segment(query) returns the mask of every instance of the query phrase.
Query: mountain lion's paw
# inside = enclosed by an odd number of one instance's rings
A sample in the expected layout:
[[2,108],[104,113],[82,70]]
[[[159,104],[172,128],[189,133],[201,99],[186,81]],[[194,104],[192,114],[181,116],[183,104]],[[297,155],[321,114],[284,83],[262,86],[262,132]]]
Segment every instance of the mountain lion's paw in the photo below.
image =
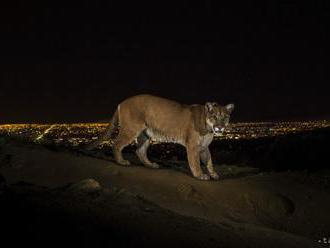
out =
[[214,172],[212,173],[210,173],[211,178],[215,180],[219,180],[220,177],[219,177],[218,173]]
[[202,180],[210,180],[210,176],[207,174],[201,174],[201,175],[196,177],[197,179]]
[[151,162],[150,168],[158,169],[160,167],[157,163],[153,162],[152,164]]
[[117,163],[121,165],[126,166],[130,165],[130,162],[127,160],[120,160],[122,161],[117,161]]

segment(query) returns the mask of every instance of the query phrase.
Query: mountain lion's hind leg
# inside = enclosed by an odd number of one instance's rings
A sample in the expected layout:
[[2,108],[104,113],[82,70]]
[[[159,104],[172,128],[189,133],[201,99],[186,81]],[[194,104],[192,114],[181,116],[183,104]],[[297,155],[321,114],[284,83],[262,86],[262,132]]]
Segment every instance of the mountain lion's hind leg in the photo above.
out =
[[113,149],[114,157],[117,163],[123,165],[129,165],[130,163],[129,161],[124,159],[122,155],[122,151],[124,147],[125,147],[134,141],[134,140],[138,135],[141,131],[139,129],[137,132],[137,130],[125,128],[125,126],[122,126],[119,131],[119,133],[115,141],[114,140]]
[[159,165],[150,161],[147,156],[147,150],[150,144],[150,138],[144,133],[146,132],[142,132],[138,137],[137,139],[138,145],[137,143],[137,148],[136,153],[141,162],[147,167],[150,168],[159,168]]

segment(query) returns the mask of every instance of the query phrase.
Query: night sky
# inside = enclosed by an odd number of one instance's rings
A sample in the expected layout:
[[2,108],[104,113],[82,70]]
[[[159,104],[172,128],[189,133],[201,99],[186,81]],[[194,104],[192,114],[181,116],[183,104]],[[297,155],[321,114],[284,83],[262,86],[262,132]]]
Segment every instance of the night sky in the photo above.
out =
[[155,94],[189,104],[216,101],[222,104],[233,102],[236,106],[233,121],[303,120],[318,119],[330,119],[329,86],[330,5],[325,1],[309,1],[309,5],[275,2],[271,4],[255,5],[233,3],[232,7],[220,1],[203,1],[195,5],[190,1],[181,1],[175,5],[159,4],[158,0],[152,5],[142,5],[141,1],[111,1],[116,3],[98,4],[94,1],[82,1],[79,5],[67,2],[63,5],[42,3],[34,4],[30,1],[16,1],[15,5],[3,7],[0,14],[1,39],[0,44],[0,123],[45,122],[72,122],[106,120],[110,118],[117,104],[127,97],[143,93]]

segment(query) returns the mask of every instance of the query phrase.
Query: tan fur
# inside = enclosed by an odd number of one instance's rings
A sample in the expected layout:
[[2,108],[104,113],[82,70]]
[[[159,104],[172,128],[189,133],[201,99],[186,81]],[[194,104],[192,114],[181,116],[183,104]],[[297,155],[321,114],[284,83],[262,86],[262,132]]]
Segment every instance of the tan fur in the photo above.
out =
[[[113,118],[114,124],[119,126],[119,133],[113,144],[113,149],[115,160],[120,164],[125,165],[129,165],[129,161],[123,159],[122,154],[122,149],[136,139],[138,142],[138,147],[136,152],[139,158],[146,167],[156,168],[160,167],[155,163],[150,162],[147,156],[147,150],[151,139],[160,142],[173,142],[178,143],[186,147],[188,160],[191,171],[194,177],[204,180],[210,179],[210,176],[215,179],[219,178],[218,174],[214,170],[208,146],[212,141],[214,134],[214,129],[219,130],[228,123],[221,122],[224,125],[219,125],[220,117],[217,122],[211,119],[211,115],[227,114],[227,118],[230,113],[223,107],[215,103],[208,103],[205,105],[185,105],[166,99],[150,95],[139,95],[127,99],[118,105],[116,112]],[[200,166],[200,160],[207,165],[208,174],[204,174]],[[96,144],[98,144],[110,135],[112,130],[105,133]],[[114,125],[108,128],[113,129]]]

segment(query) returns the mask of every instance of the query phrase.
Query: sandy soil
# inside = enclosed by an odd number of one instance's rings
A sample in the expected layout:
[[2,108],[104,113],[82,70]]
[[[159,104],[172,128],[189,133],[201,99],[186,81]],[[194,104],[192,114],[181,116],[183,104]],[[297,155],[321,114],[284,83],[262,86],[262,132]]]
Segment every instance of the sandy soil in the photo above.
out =
[[[99,245],[134,246],[138,245],[163,247],[188,245],[196,247],[322,247],[318,240],[329,236],[330,224],[330,171],[326,170],[311,173],[305,172],[293,172],[261,173],[254,168],[222,165],[216,167],[222,176],[221,181],[199,181],[191,177],[184,161],[162,161],[165,166],[158,170],[145,168],[137,163],[129,167],[122,167],[112,162],[111,158],[99,159],[76,152],[51,148],[14,141],[9,141],[2,144],[0,154],[0,174],[5,178],[6,182],[0,191],[2,217],[10,224],[4,236],[9,237],[14,233],[24,236],[24,240],[36,243],[46,240],[54,240],[53,246],[65,238],[70,242],[88,246]],[[90,177],[102,186],[93,192],[82,193],[71,186]],[[125,155],[134,162],[136,157],[130,154]],[[22,184],[18,182],[25,182],[33,185]],[[16,239],[15,244],[21,243]]]

